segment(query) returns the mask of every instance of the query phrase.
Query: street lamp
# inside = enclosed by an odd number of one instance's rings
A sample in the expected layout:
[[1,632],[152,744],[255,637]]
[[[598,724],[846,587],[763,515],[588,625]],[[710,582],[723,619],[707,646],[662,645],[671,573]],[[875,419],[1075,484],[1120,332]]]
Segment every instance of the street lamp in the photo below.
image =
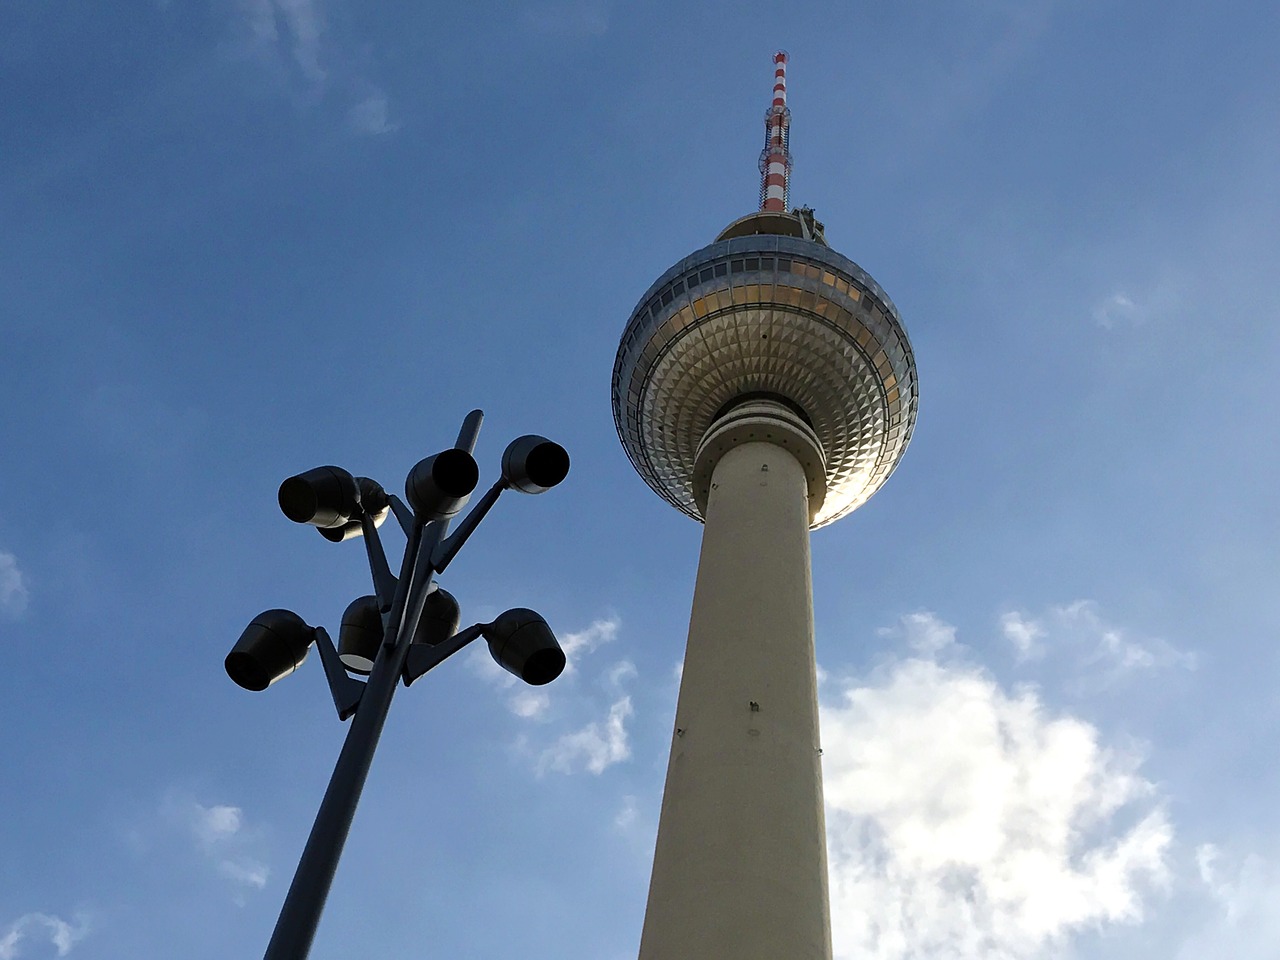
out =
[[[479,636],[487,641],[491,655],[505,669],[533,686],[551,682],[565,669],[565,656],[545,620],[529,608],[512,608],[493,620],[461,629],[457,600],[434,583],[435,574],[442,573],[506,488],[535,495],[559,484],[569,471],[569,457],[561,446],[540,436],[523,436],[509,444],[503,456],[501,475],[449,536],[450,521],[463,510],[479,479],[472,452],[484,414],[477,409],[466,416],[454,447],[421,460],[409,473],[405,493],[409,506],[374,481],[333,466],[320,467],[284,480],[279,490],[279,506],[291,521],[316,527],[324,538],[336,542],[363,536],[375,592],[355,599],[343,613],[337,648],[324,628],[309,626],[297,613],[275,608],[254,617],[224,660],[227,673],[240,687],[260,691],[298,669],[315,643],[339,717],[352,722],[263,960],[306,960],[398,680],[407,686]],[[407,539],[399,576],[392,575],[377,529],[393,512]]]

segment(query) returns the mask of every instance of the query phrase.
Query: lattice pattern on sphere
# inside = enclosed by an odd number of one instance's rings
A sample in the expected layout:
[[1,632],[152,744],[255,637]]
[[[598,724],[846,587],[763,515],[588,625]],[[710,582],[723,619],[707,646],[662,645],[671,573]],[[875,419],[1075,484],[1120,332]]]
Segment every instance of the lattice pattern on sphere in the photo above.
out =
[[654,490],[688,515],[701,519],[692,491],[693,458],[699,442],[721,407],[743,393],[766,392],[785,396],[806,412],[822,444],[827,463],[828,496],[813,526],[823,526],[855,509],[881,486],[899,461],[910,438],[918,403],[913,354],[895,308],[876,283],[855,264],[823,245],[801,239],[766,235],[723,240],[691,255],[667,271],[642,299],[625,328],[615,366],[613,388],[615,420],[622,442],[638,471]]

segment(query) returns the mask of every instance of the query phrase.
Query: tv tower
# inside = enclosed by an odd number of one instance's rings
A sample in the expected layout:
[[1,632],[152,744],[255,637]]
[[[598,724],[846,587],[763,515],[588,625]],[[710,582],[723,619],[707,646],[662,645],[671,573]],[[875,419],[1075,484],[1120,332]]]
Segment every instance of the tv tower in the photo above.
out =
[[865,270],[827,246],[823,226],[808,207],[788,210],[790,113],[786,101],[786,53],[779,52],[761,159],[760,208],[728,225],[715,241],[671,266],[647,291],[625,325],[612,376],[615,425],[632,464],[656,493],[705,525],[639,957],[648,960],[829,960],[831,950],[808,533],[852,512],[882,485],[904,454],[917,414],[917,381],[912,351],[894,304]]

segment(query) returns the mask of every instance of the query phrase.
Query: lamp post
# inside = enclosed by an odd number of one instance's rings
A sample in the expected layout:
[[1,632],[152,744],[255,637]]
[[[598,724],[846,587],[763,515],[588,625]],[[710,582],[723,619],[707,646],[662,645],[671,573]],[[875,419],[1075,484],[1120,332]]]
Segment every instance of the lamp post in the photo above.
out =
[[[224,660],[230,679],[246,689],[261,690],[292,672],[303,662],[312,643],[316,644],[339,718],[351,724],[263,960],[306,960],[397,684],[409,684],[478,637],[484,637],[496,662],[531,685],[547,684],[562,672],[566,658],[544,618],[525,608],[509,609],[491,622],[460,629],[458,602],[434,583],[506,488],[536,495],[560,483],[568,473],[569,455],[556,443],[534,435],[517,438],[503,452],[501,476],[483,495],[450,536],[449,524],[462,511],[478,481],[478,468],[472,454],[484,413],[476,409],[466,416],[454,447],[422,460],[410,471],[405,488],[409,506],[368,478],[356,478],[337,466],[320,467],[285,480],[279,491],[280,508],[290,520],[314,526],[331,542],[363,536],[375,592],[352,602],[344,613],[336,650],[328,633],[287,610],[269,610],[255,617]],[[377,529],[394,512],[407,540],[398,577],[391,573]]]

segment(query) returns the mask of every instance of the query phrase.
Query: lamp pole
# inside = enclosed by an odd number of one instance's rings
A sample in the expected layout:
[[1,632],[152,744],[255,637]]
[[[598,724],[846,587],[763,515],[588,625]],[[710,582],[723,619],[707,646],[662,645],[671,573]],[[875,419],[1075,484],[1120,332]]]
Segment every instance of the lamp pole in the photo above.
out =
[[[354,602],[344,617],[338,650],[323,627],[310,627],[289,611],[267,611],[252,622],[226,659],[226,671],[239,685],[258,690],[293,671],[316,643],[339,717],[351,723],[263,960],[306,960],[398,682],[407,685],[478,637],[484,636],[501,666],[534,685],[550,682],[563,670],[566,658],[544,620],[533,611],[516,607],[491,622],[458,630],[457,602],[433,583],[506,488],[537,494],[559,483],[567,473],[570,459],[557,443],[530,434],[511,443],[503,455],[502,474],[450,536],[447,529],[475,487],[478,473],[472,454],[484,414],[477,409],[466,416],[454,447],[422,461],[410,472],[405,493],[413,509],[366,478],[357,479],[337,467],[324,467],[287,479],[280,488],[280,506],[290,519],[318,527],[328,540],[364,537],[376,594]],[[394,512],[407,540],[398,577],[390,573],[377,528],[389,512]],[[371,661],[367,682],[356,680],[349,672]]]

